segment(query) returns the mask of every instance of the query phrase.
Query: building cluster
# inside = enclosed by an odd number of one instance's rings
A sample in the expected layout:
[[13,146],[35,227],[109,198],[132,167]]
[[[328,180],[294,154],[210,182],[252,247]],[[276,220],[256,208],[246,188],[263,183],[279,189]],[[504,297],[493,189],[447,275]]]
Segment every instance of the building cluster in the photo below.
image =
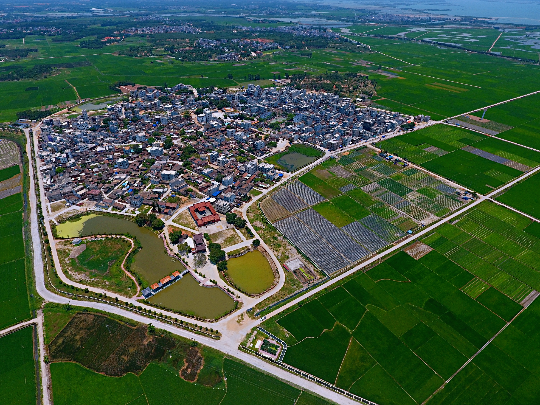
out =
[[239,60],[247,58],[262,56],[262,51],[279,48],[279,44],[271,40],[256,38],[258,39],[211,39],[201,38],[196,43],[197,47],[204,49],[209,49],[217,51],[219,53],[216,57],[217,60]]
[[252,188],[264,189],[280,180],[283,175],[263,159],[273,152],[278,144],[302,142],[333,150],[395,130],[407,119],[399,114],[356,106],[351,100],[333,94],[286,88],[267,88],[251,85],[237,93],[229,93],[222,89],[196,89],[181,84],[165,89],[132,86],[128,92],[129,98],[97,113],[85,112],[73,118],[50,118],[43,121],[39,138],[40,169],[49,202],[65,200],[74,205],[82,201],[94,202],[97,209],[132,212],[148,206],[157,214],[172,215],[177,208],[181,196],[205,195],[210,198],[213,212],[225,213],[249,200]]
[[142,27],[134,27],[122,30],[114,33],[128,34],[126,35],[145,34],[153,34],[176,33],[186,33],[197,34],[202,32],[199,28],[195,27],[191,24],[184,24],[182,25],[161,25]]
[[189,270],[186,269],[181,273],[178,271],[173,272],[170,276],[163,277],[159,282],[153,284],[149,287],[144,288],[141,292],[144,298],[147,299],[151,297],[165,288],[169,286],[178,280],[182,279],[185,274],[189,273]]
[[257,86],[249,85],[247,89],[239,93],[226,96],[240,108],[261,118],[272,116],[278,113],[287,115],[290,119],[281,129],[277,136],[282,139],[286,139],[292,142],[300,141],[320,146],[332,150],[347,146],[362,140],[367,140],[395,130],[411,119],[398,113],[364,107],[358,107],[351,99],[340,97],[334,94],[321,92],[309,92],[304,89],[300,90],[286,87],[281,89],[273,88],[262,89]]
[[269,27],[253,26],[237,26],[236,29],[248,32],[274,32],[291,34],[295,36],[317,37],[321,37],[331,39],[340,39],[341,37],[330,29],[317,28],[313,26],[309,25],[286,25],[282,26]]

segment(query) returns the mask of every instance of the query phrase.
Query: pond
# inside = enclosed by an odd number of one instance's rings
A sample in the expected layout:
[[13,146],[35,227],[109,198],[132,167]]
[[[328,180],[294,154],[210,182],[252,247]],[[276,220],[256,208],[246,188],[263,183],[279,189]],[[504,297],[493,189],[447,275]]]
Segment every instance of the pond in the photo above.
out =
[[98,103],[97,104],[93,102],[88,102],[77,107],[82,111],[84,110],[89,111],[99,110],[102,109],[107,108],[107,106],[115,103],[122,99],[122,97],[115,97],[117,98],[108,99]]
[[294,153],[289,153],[283,156],[277,160],[277,163],[288,170],[292,172],[313,162],[318,158],[307,156],[296,152],[292,152]]
[[258,249],[239,257],[230,259],[227,262],[228,266],[227,275],[239,289],[248,294],[259,294],[271,287],[274,281],[274,275],[269,263],[263,254]]
[[58,225],[56,229],[59,237],[64,238],[70,238],[103,234],[129,234],[136,237],[141,244],[142,249],[134,256],[134,260],[131,266],[131,270],[139,275],[149,284],[154,283],[177,270],[181,271],[185,268],[181,262],[168,256],[165,251],[164,243],[151,229],[138,227],[134,222],[122,218],[90,214],[71,222],[69,221]]
[[227,294],[218,287],[201,287],[191,274],[186,274],[183,278],[150,298],[148,302],[185,313],[208,319],[216,319],[234,310],[235,306],[235,301]]

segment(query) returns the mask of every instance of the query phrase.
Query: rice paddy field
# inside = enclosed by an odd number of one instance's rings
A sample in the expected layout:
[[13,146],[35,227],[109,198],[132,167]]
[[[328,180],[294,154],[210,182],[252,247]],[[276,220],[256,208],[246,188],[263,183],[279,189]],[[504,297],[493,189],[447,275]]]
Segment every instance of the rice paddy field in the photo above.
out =
[[501,196],[497,197],[497,200],[514,208],[524,213],[532,216],[536,218],[540,218],[540,196],[538,192],[540,189],[540,175],[534,175],[513,186],[502,194]]
[[354,263],[392,243],[418,228],[433,222],[466,204],[465,200],[456,195],[456,189],[416,169],[404,166],[403,162],[395,164],[377,155],[375,149],[363,148],[342,155],[337,159],[329,159],[286,187],[279,190],[260,204],[266,216],[282,234],[313,261],[320,268],[329,274]]
[[[435,119],[457,115],[488,105],[536,90],[535,85],[539,72],[538,67],[531,64],[521,64],[492,56],[472,53],[459,49],[421,43],[407,42],[397,39],[347,36],[371,47],[372,52],[360,55],[364,70],[369,72],[370,78],[377,80],[379,86],[377,91],[379,98],[376,102],[393,110],[408,113],[420,113],[428,115]],[[390,70],[395,76],[390,77],[377,72],[379,66],[386,71]]]
[[[227,379],[227,385],[214,388],[187,382],[179,377],[177,373],[160,364],[151,363],[139,376],[130,373],[120,377],[109,377],[94,372],[75,363],[52,363],[51,368],[53,391],[55,404],[66,405],[97,405],[105,403],[112,405],[134,404],[139,405],[150,404],[154,405],[197,404],[205,405],[232,404],[288,405],[301,404],[310,405],[327,404],[327,402],[295,388],[233,360],[221,358],[220,366]],[[167,391],[164,395],[164,386]]]
[[268,261],[260,251],[255,250],[242,256],[227,260],[228,267],[227,272],[228,277],[232,280],[233,284],[248,294],[259,294],[271,287],[274,281],[274,275],[271,267]]
[[[23,237],[23,204],[21,192],[10,196],[0,199],[0,243],[2,247],[0,251],[0,275],[3,285],[3,292],[0,297],[0,330],[25,320],[30,317],[29,301],[26,283],[24,238]],[[19,166],[12,166],[6,169],[0,170],[0,176],[9,171],[9,177],[19,174]]]
[[502,124],[510,128],[498,133],[498,137],[530,147],[540,149],[540,138],[538,129],[540,128],[539,113],[540,115],[540,94],[536,94],[488,109],[485,114],[481,111],[473,114],[481,118],[484,114],[484,119],[489,120],[489,122]]
[[486,137],[463,128],[439,124],[380,142],[379,147],[417,164],[430,171],[480,193],[488,193],[540,164],[540,153],[496,139]]
[[[365,273],[359,274],[312,300],[288,311],[278,319],[266,321],[268,330],[277,330],[289,345],[283,361],[360,396],[382,404],[433,404],[535,404],[540,398],[540,368],[536,365],[540,359],[539,326],[536,320],[540,314],[540,301],[535,301],[540,287],[540,271],[537,256],[540,251],[540,226],[531,220],[492,202],[483,202],[450,224],[445,224],[416,244],[394,255]],[[505,327],[507,327],[464,368],[459,369]],[[443,384],[459,370],[449,383]]]
[[33,353],[33,327],[27,327],[25,328],[0,338],[0,357],[2,360],[2,366],[0,370],[0,403],[5,404],[35,404],[37,394],[35,368]]

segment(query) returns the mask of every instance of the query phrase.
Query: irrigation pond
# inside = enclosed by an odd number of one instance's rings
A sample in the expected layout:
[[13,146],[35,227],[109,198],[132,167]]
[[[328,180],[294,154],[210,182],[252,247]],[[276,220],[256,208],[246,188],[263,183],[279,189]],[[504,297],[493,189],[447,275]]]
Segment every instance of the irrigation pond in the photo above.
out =
[[293,172],[300,168],[305,166],[317,160],[317,157],[310,156],[306,156],[300,153],[292,152],[294,153],[289,153],[280,157],[277,161],[278,164],[290,171]]
[[235,301],[226,293],[218,287],[201,287],[189,272],[181,279],[149,299],[149,302],[155,304],[174,310],[208,319],[216,319],[235,309]]
[[242,291],[251,295],[259,294],[271,287],[274,281],[274,275],[271,267],[264,255],[258,249],[241,256],[227,260],[228,266],[227,275],[235,285]]

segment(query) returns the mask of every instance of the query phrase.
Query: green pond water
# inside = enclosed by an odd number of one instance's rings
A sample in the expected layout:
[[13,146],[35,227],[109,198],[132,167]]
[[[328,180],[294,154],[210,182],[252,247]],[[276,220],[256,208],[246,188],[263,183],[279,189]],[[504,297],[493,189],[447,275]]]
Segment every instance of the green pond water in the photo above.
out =
[[190,274],[186,274],[183,278],[150,298],[149,302],[196,316],[209,319],[215,319],[233,310],[235,306],[235,301],[218,287],[201,287],[195,279]]
[[249,294],[258,294],[267,290],[273,283],[274,279],[274,275],[269,263],[263,254],[259,250],[255,250],[237,258],[229,259],[227,263],[228,267],[227,273],[230,279],[243,291]]
[[57,226],[57,233],[59,237],[65,238],[69,238],[102,234],[123,234],[128,233],[136,237],[141,244],[142,248],[135,256],[131,267],[132,271],[140,275],[147,283],[151,284],[155,282],[177,270],[181,271],[185,268],[181,262],[175,259],[170,257],[166,254],[163,242],[155,233],[148,229],[139,227],[133,222],[121,218],[91,214],[80,218],[75,221],[63,223]]
[[286,168],[290,171],[294,171],[310,163],[314,162],[318,158],[306,156],[302,154],[294,152],[295,153],[289,153],[283,156],[277,160],[277,163]]

